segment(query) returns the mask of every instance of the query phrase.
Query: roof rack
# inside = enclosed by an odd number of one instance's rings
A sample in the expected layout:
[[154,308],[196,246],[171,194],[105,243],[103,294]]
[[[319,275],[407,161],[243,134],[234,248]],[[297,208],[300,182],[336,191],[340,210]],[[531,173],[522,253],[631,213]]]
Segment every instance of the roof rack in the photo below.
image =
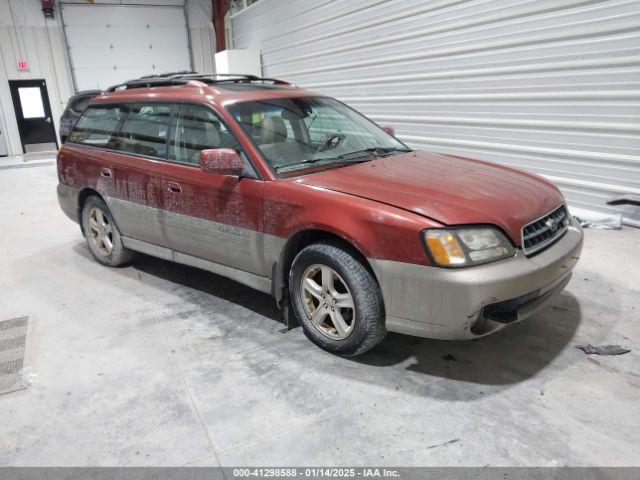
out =
[[194,73],[169,75],[169,78],[177,78],[203,81],[207,83],[246,83],[255,82],[270,83],[278,85],[291,85],[290,83],[283,80],[272,78],[264,77],[248,74],[222,73],[206,73],[202,74],[198,73]]
[[138,88],[146,88],[166,86],[186,85],[189,80],[169,79],[159,77],[157,78],[142,78],[128,81],[121,84],[114,85],[105,90],[105,92],[113,92],[117,90],[122,90]]
[[140,79],[157,78],[164,77],[168,77],[182,75],[193,74],[197,73],[197,72],[190,70],[185,70],[181,71],[171,72],[167,72],[160,74],[154,74],[142,76],[141,75]]
[[220,73],[207,73],[201,74],[197,72],[180,72],[152,75],[145,76],[109,87],[105,92],[112,92],[118,90],[123,90],[137,88],[148,88],[155,87],[184,85],[191,81],[199,81],[210,85],[226,83],[250,83],[255,82],[266,83],[270,83],[274,85],[291,86],[294,84],[281,80],[272,78],[260,77],[254,75],[242,74]]

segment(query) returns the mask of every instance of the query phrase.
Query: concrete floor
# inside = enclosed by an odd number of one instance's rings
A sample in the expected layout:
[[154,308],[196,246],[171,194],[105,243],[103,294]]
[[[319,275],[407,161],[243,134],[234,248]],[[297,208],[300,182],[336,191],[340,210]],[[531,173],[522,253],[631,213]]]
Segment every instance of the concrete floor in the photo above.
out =
[[[584,255],[568,288],[549,308],[523,323],[480,341],[462,342],[433,341],[390,334],[378,348],[357,360],[347,360],[326,354],[306,340],[300,329],[286,332],[270,297],[215,275],[144,256],[128,267],[110,270],[92,260],[77,227],[64,216],[56,204],[56,168],[45,162],[31,168],[3,168],[0,175],[0,320],[27,315],[32,321],[27,363],[33,373],[30,389],[0,397],[0,466],[159,465],[318,465],[611,466],[640,465],[640,346],[640,230],[587,231]],[[634,351],[619,357],[586,356],[575,344],[620,344]]]

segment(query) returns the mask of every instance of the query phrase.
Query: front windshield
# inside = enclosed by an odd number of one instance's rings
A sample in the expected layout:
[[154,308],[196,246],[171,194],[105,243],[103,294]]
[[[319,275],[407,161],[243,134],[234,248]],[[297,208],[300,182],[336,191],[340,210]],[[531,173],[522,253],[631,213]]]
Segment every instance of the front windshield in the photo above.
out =
[[389,155],[409,150],[404,144],[358,113],[334,99],[322,97],[299,97],[243,102],[231,105],[229,110],[235,119],[253,139],[265,158],[277,172],[284,172],[307,168],[309,163],[328,164],[347,163],[375,158],[376,155]]

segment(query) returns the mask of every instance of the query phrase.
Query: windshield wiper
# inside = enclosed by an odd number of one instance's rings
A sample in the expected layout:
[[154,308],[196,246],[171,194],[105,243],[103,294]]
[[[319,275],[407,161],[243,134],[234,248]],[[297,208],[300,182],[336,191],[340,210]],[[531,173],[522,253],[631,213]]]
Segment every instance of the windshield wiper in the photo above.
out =
[[378,147],[372,147],[361,150],[351,152],[334,157],[333,158],[344,161],[345,160],[353,160],[360,159],[369,155],[387,155],[391,153],[397,152],[401,152],[403,153],[412,151],[411,149],[405,148],[391,148],[376,146]]
[[357,163],[367,161],[364,158],[374,155],[387,155],[396,152],[401,152],[403,153],[412,151],[411,149],[405,148],[390,148],[377,146],[355,151],[332,157],[326,157],[313,159],[307,159],[280,165],[273,168],[277,171],[287,167],[299,165],[312,164],[324,161],[350,162]]
[[284,168],[292,166],[317,163],[324,160],[328,160],[332,158],[319,158],[317,159],[306,159],[299,161],[284,164],[280,165],[274,167],[274,170],[278,171]]

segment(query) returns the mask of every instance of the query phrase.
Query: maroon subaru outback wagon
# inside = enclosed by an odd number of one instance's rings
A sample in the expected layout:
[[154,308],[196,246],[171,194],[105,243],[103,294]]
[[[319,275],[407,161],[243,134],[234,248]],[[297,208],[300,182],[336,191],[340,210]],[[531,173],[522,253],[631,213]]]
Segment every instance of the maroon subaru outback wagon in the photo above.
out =
[[583,235],[580,227],[568,213],[563,196],[554,185],[535,175],[479,160],[412,150],[386,130],[337,100],[309,92],[282,81],[245,76],[197,75],[193,74],[139,80],[113,87],[93,100],[76,123],[58,156],[59,202],[65,213],[80,225],[95,260],[112,267],[126,263],[136,251],[215,272],[274,296],[290,324],[297,318],[308,338],[324,349],[342,355],[357,355],[377,345],[388,331],[441,339],[474,339],[527,318],[567,284],[581,251]]

